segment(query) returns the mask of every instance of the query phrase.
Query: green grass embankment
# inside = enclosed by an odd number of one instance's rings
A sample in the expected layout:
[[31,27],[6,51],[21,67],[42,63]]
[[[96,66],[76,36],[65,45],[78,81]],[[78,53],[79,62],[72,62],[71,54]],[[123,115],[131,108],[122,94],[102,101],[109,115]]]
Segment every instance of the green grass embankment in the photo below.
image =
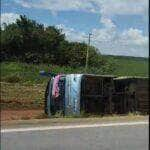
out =
[[[46,77],[42,77],[39,75],[39,71],[42,70],[48,71],[52,71],[55,73],[65,73],[63,74],[72,73],[84,73],[84,67],[73,68],[69,66],[61,66],[42,64],[39,65],[22,63],[16,62],[2,62],[1,65],[1,100],[2,104],[1,105],[3,109],[11,108],[15,109],[20,108],[42,108],[44,103],[44,93],[47,82],[49,79]],[[103,68],[99,67],[95,68],[89,68],[89,69],[88,73],[107,74],[109,74],[119,76],[148,76],[148,59],[142,58],[123,57],[119,56],[103,56],[105,57],[111,61],[116,61],[112,63],[115,64],[114,69],[109,68],[106,68],[110,66],[103,66]]]

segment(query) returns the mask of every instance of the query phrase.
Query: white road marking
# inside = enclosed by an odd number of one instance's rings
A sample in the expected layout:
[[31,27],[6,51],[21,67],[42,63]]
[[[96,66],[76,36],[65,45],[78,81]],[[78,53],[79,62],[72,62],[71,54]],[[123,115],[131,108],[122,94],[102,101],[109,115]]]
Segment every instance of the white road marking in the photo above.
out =
[[57,126],[51,126],[35,127],[22,128],[6,129],[2,129],[1,132],[2,133],[19,132],[35,131],[53,130],[66,129],[86,128],[99,127],[104,127],[119,126],[126,126],[141,125],[147,125],[150,123],[147,121],[143,122],[145,121],[138,122],[140,121],[137,122],[131,122],[115,123],[111,123],[95,124],[87,124],[77,125],[73,125]]

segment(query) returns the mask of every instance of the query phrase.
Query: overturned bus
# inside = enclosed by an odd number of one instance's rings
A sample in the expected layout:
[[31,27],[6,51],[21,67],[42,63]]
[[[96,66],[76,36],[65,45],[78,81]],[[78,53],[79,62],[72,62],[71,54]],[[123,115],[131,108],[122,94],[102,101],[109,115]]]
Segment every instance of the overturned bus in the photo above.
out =
[[[116,78],[115,76],[107,75],[80,74],[67,74],[65,75],[61,75],[58,82],[59,89],[59,93],[58,97],[53,97],[53,90],[55,77],[52,77],[48,83],[45,94],[45,113],[49,116],[54,115],[59,112],[63,115],[80,115],[81,113],[98,114],[100,115],[116,113],[123,114],[133,111],[143,110],[148,112],[149,104],[146,102],[149,102],[148,95],[148,88],[147,84],[148,82],[148,78],[133,78],[129,77],[123,78]],[[138,95],[141,83],[143,83],[141,88],[145,87],[144,93],[145,101]],[[143,101],[142,105],[146,106],[146,109],[141,107],[140,102]],[[147,103],[145,105],[143,103]]]
[[149,78],[145,77],[118,77],[113,79],[114,81],[115,92],[113,98],[115,102],[115,106],[117,106],[117,104],[120,104],[120,108],[119,106],[118,109],[115,109],[120,113],[133,112],[137,111],[143,113],[149,113]]

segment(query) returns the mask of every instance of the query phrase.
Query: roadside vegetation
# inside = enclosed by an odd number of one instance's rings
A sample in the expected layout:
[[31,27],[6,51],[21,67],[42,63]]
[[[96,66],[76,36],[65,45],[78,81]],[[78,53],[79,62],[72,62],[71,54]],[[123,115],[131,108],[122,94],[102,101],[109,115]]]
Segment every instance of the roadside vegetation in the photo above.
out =
[[[22,83],[27,85],[38,84],[45,84],[48,80],[47,78],[39,76],[39,72],[40,70],[51,71],[57,74],[58,73],[62,73],[66,74],[71,73],[84,73],[85,71],[84,67],[79,67],[63,66],[48,64],[31,64],[16,62],[2,62],[1,65],[1,80],[2,82],[15,83]],[[128,57],[112,56],[105,56],[104,55],[105,59],[109,59],[110,62],[102,67],[89,67],[88,72],[88,73],[103,74],[109,74],[117,76],[148,76],[148,59],[144,58],[132,58]],[[116,66],[114,66],[110,64],[114,64]]]
[[148,77],[149,73],[149,65],[148,58],[131,57],[123,56],[104,56],[108,59],[112,58],[111,59],[115,60],[116,65],[114,70],[113,73],[114,74],[118,76],[139,76]]
[[45,85],[42,84],[30,85],[27,86],[27,85],[15,83],[11,83],[1,82],[1,108],[2,110],[7,109],[15,109],[13,110],[22,109],[43,109],[44,107],[44,99]]
[[[47,64],[31,64],[16,62],[2,62],[1,65],[1,108],[4,109],[37,109],[43,109],[44,101],[44,94],[47,82],[49,79],[45,77],[41,77],[39,74],[39,70],[52,71],[55,73],[84,73],[84,67],[79,67],[75,68],[68,66],[62,66]],[[123,57],[105,56],[105,58],[109,59],[113,57],[112,61],[113,60],[114,60],[116,64],[115,69],[110,72],[106,70],[105,71],[100,68],[92,68],[92,66],[89,70],[89,73],[106,74],[112,74],[118,76],[122,75],[125,76],[148,76],[148,61],[147,59],[139,58],[133,58]]]
[[[14,23],[8,25],[4,24],[2,29],[0,27],[1,37],[1,95],[2,109],[6,109],[9,108],[14,109],[21,108],[19,109],[28,108],[43,108],[44,97],[44,93],[47,82],[49,79],[45,77],[41,77],[39,74],[39,70],[51,71],[54,73],[62,73],[66,74],[71,73],[85,73],[85,67],[86,51],[88,46],[86,43],[78,42],[70,42],[66,40],[65,34],[62,33],[61,30],[53,26],[44,27],[44,25],[40,24],[33,20],[29,19],[25,16],[20,16],[20,18]],[[89,65],[88,69],[86,73],[97,74],[121,76],[148,76],[148,58],[139,58],[119,56],[107,56],[101,55],[99,51],[95,47],[91,46],[89,48]]]
[[92,67],[99,66],[103,66],[103,65],[108,63],[107,61],[103,59],[98,51],[99,50],[92,46],[88,46],[85,42],[70,42],[66,39],[65,34],[62,33],[62,31],[54,26],[49,26],[45,27],[43,24],[37,23],[37,22],[26,17],[21,15],[19,19],[17,19],[15,23],[9,24],[10,25],[3,24],[3,28],[0,28],[1,36],[1,61],[16,61],[35,64],[39,64],[43,63],[46,64],[50,64],[62,66],[81,67],[85,66],[86,53],[87,47],[89,48],[89,62]]

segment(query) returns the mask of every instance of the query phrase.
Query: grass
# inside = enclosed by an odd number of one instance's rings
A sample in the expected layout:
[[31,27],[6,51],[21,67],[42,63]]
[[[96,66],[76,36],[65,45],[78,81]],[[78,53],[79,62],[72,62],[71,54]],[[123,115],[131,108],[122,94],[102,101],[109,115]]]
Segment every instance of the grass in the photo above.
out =
[[[51,71],[57,74],[58,73],[62,73],[66,74],[73,73],[84,73],[84,67],[72,68],[74,67],[66,66],[60,66],[48,64],[42,64],[38,65],[30,64],[15,62],[2,62],[1,65],[1,81],[5,82],[14,83],[23,83],[28,85],[37,84],[42,84],[47,82],[48,78],[39,76],[39,72],[40,70]],[[119,76],[148,76],[148,59],[144,58],[140,58],[115,56],[104,56],[108,61],[109,63],[104,66],[96,67],[98,68],[89,67],[88,73],[105,74],[109,74]],[[108,65],[112,63],[114,65]]]
[[10,108],[13,109],[27,109],[32,108],[30,109],[37,108],[42,108],[44,104],[44,98],[45,86],[44,84],[30,85],[26,85],[13,83],[9,83],[1,82],[1,108],[4,109]]
[[115,67],[116,69],[111,73],[118,76],[148,76],[149,72],[149,65],[148,58],[135,57],[123,56],[112,56],[106,55],[108,56],[103,56],[107,59],[112,59],[113,62],[114,60],[116,65]]
[[114,70],[114,74],[120,76],[148,76],[148,59],[138,58],[139,59],[135,58],[119,58],[119,57],[115,59],[117,64],[117,68],[118,69]]
[[66,73],[64,74],[71,73],[82,73],[84,69],[85,68],[72,68],[68,66],[59,66],[48,64],[50,65],[44,64],[37,65],[33,64],[29,64],[16,62],[2,62],[1,65],[1,81],[5,82],[16,83],[16,82],[21,83],[28,84],[26,85],[33,84],[39,84],[46,83],[48,80],[49,79],[45,77],[41,77],[39,74],[39,71],[42,70],[48,71],[52,71],[57,74],[58,73]]
[[[99,123],[120,122],[125,122],[142,121],[148,121],[148,116],[138,115],[126,115],[122,116],[118,115],[112,116],[96,117],[76,118],[71,117],[69,118],[65,117],[67,118],[60,117],[62,118],[52,118],[50,119],[45,117],[44,115],[40,115],[40,117],[36,117],[31,119],[24,117],[21,118],[21,120],[3,121],[2,122],[2,127],[6,127],[17,126],[15,125],[20,126],[25,125],[27,128],[28,124],[30,126],[34,126],[39,125],[37,126],[44,125],[52,125],[50,126],[58,125],[77,124],[86,124]],[[41,117],[42,116],[42,119]]]
[[[1,65],[1,108],[11,108],[15,109],[20,108],[42,108],[44,104],[43,105],[44,99],[44,93],[47,82],[49,78],[40,76],[39,73],[40,70],[51,71],[57,74],[58,73],[62,73],[66,74],[73,73],[84,73],[84,67],[73,68],[69,66],[59,66],[48,64],[41,64],[39,65],[22,63],[18,62],[2,62]],[[118,76],[148,76],[148,59],[144,58],[125,57],[119,56],[104,56],[110,63],[114,64],[113,69],[109,67],[113,67],[110,65],[106,64],[106,66],[94,68],[89,68],[88,74],[89,73],[106,74],[110,74]]]

